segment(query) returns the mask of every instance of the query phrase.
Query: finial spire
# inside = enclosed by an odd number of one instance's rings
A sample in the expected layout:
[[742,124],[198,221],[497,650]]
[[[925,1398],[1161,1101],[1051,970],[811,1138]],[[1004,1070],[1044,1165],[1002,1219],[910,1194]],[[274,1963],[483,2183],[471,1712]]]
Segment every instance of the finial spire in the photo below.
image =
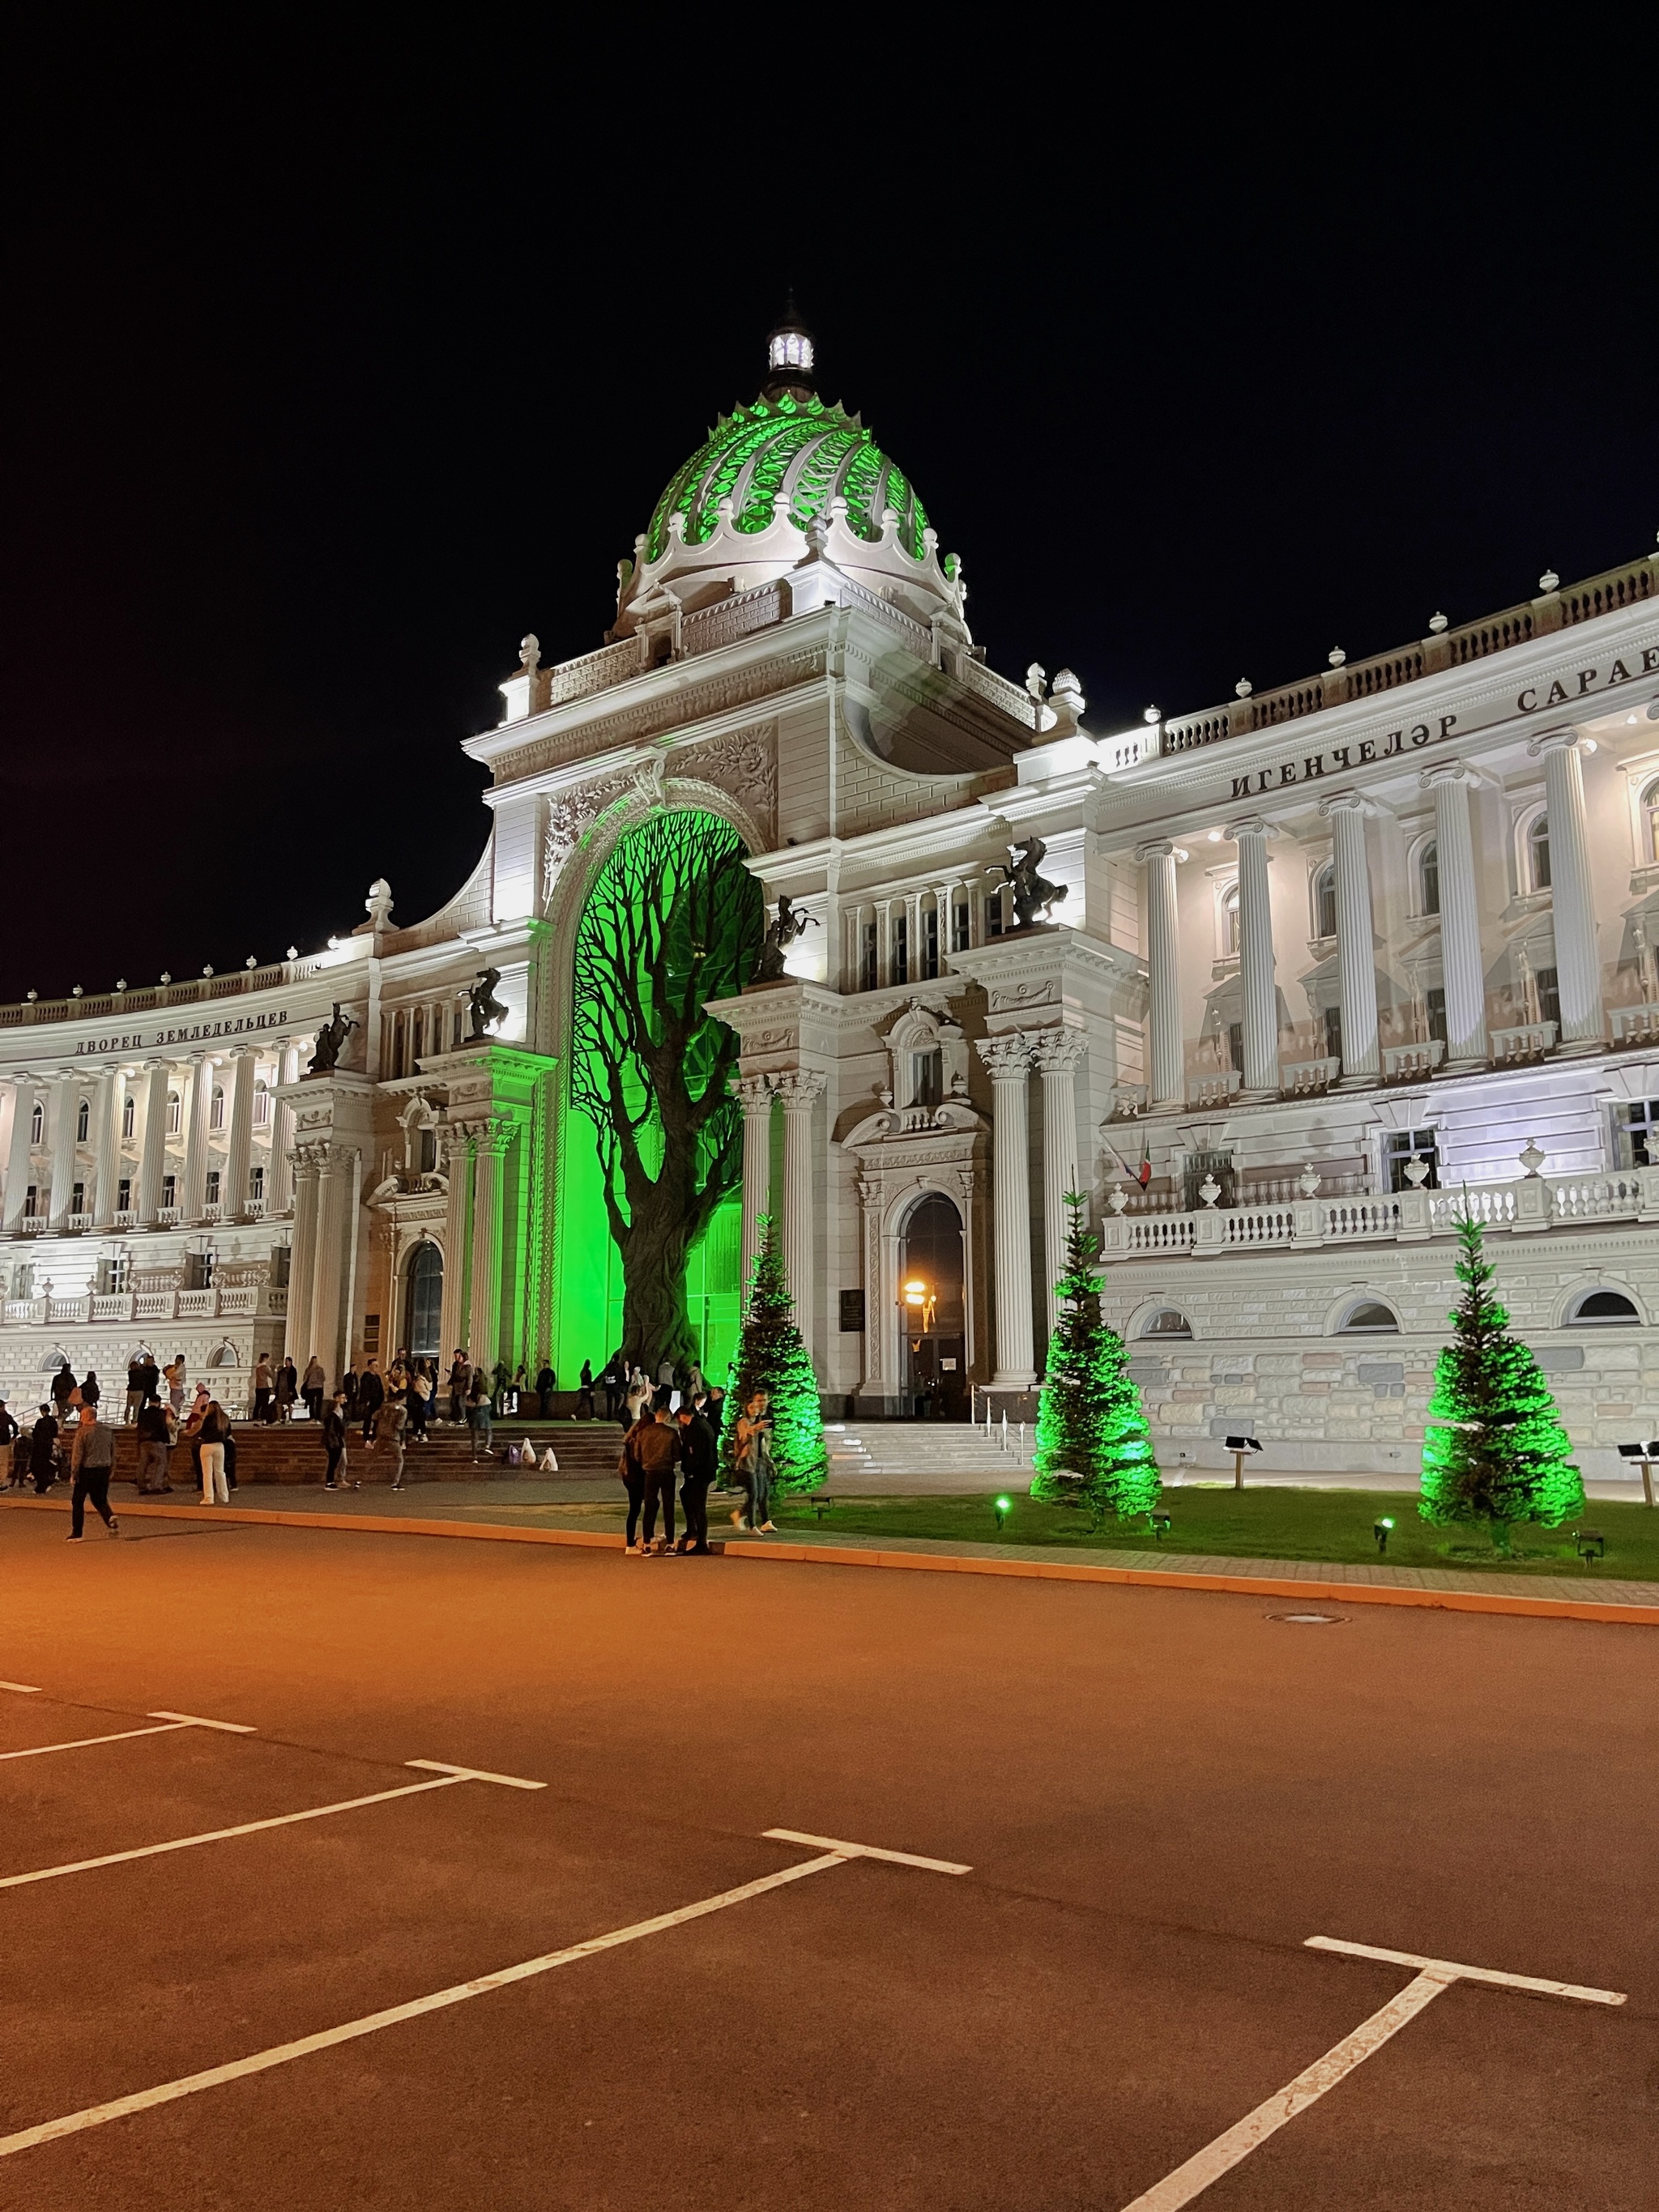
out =
[[816,392],[814,341],[798,310],[792,288],[787,291],[783,318],[768,337],[768,378],[763,387],[763,397],[775,400],[787,394],[801,398]]

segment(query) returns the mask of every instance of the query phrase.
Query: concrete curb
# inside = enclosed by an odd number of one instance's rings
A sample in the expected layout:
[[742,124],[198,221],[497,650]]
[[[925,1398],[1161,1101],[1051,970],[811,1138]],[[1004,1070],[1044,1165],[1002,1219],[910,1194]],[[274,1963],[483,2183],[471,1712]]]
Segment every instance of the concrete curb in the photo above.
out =
[[[737,1560],[978,1575],[1315,1601],[1330,1604],[1381,1605],[1614,1625],[1659,1626],[1659,1607],[1547,1598],[1255,1575],[1231,1575],[1095,1565],[1073,1560],[1012,1559],[875,1551],[840,1547],[714,1540],[714,1553]],[[134,1501],[121,1505],[120,1516],[226,1521],[259,1525],[623,1551],[623,1536],[593,1531],[542,1529],[483,1523],[245,1508],[149,1504]],[[3,1501],[9,1509],[68,1512],[68,1499],[14,1498]]]

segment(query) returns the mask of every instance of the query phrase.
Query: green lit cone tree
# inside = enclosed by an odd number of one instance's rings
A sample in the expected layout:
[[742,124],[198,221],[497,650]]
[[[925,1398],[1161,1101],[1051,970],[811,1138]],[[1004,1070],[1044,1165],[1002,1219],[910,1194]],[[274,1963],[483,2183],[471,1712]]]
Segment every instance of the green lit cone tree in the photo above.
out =
[[1128,1372],[1125,1342],[1101,1318],[1094,1263],[1100,1242],[1085,1226],[1084,1198],[1068,1193],[1069,1218],[1065,1271],[1056,1285],[1062,1308],[1049,1344],[1036,1431],[1032,1497],[1085,1506],[1097,1517],[1136,1516],[1150,1512],[1159,1498],[1161,1483],[1139,1389]]
[[722,1431],[724,1461],[729,1475],[734,1463],[737,1416],[757,1390],[768,1393],[772,1423],[773,1487],[778,1494],[798,1494],[816,1490],[827,1480],[828,1466],[817,1383],[809,1354],[793,1317],[793,1304],[779,1245],[775,1218],[761,1219],[762,1245],[748,1290],[738,1346],[732,1372],[731,1401]]
[[1466,1212],[1458,1218],[1460,1303],[1450,1316],[1455,1338],[1438,1356],[1424,1443],[1419,1513],[1432,1524],[1487,1523],[1496,1548],[1508,1550],[1514,1524],[1530,1522],[1553,1528],[1585,1507],[1582,1480],[1557,1408],[1532,1352],[1510,1334],[1508,1312],[1492,1294],[1493,1267],[1485,1255],[1482,1225]]

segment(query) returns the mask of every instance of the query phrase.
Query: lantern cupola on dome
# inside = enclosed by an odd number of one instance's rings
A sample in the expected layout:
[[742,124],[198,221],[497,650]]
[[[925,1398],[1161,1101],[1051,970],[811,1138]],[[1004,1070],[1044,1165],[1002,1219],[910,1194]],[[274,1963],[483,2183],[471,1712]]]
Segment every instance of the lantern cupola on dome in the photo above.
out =
[[815,339],[791,301],[767,342],[767,377],[756,400],[722,417],[664,489],[629,562],[623,563],[614,637],[782,580],[799,571],[785,613],[842,596],[836,579],[850,580],[927,626],[944,617],[955,641],[968,642],[959,562],[940,563],[936,533],[908,476],[878,446],[859,416],[817,393]]

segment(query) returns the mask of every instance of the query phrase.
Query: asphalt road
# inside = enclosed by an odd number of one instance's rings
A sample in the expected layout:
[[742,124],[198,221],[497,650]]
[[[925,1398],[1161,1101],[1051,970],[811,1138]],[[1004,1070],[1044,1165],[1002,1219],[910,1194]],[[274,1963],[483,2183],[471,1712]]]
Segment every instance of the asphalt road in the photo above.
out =
[[[1204,2209],[1645,2207],[1659,2203],[1659,1920],[1651,1899],[1656,1638],[1648,1631],[1362,1607],[1326,1628],[1267,1620],[1273,1601],[356,1535],[221,1524],[144,1524],[70,1548],[57,1516],[15,1514],[0,1523],[0,1753],[149,1727],[159,1711],[243,1723],[252,1735],[190,1727],[0,1762],[0,1878],[268,1820],[286,1825],[0,1889],[0,2138],[251,2057],[828,1856],[763,1834],[776,1826],[968,1864],[965,1875],[854,1858],[494,1990],[0,2157],[0,2205],[46,2212],[378,2208],[753,2208],[1113,2212],[1150,2191],[1396,1996],[1414,1969],[1305,1948],[1316,1935],[1628,1994],[1618,2009],[1460,1982],[1199,2197]],[[535,1792],[409,1767],[428,1759],[547,1784]]]

